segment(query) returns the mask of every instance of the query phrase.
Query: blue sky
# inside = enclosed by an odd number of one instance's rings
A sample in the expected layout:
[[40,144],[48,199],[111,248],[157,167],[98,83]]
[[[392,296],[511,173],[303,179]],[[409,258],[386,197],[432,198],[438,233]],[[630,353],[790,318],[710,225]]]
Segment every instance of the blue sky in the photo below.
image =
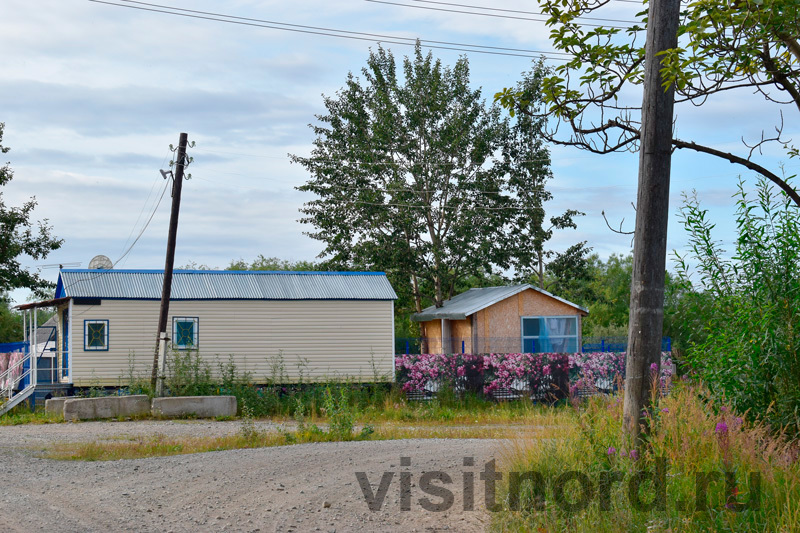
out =
[[[0,121],[7,123],[3,145],[13,148],[7,155],[16,177],[2,192],[7,204],[18,205],[34,194],[39,203],[35,216],[48,219],[65,246],[43,261],[25,263],[29,266],[79,262],[84,269],[95,254],[104,254],[116,261],[147,221],[165,184],[157,169],[166,167],[169,144],[175,144],[182,130],[196,143],[191,181],[185,182],[175,264],[197,263],[223,268],[233,259],[251,259],[259,254],[297,260],[315,258],[322,245],[304,235],[297,209],[311,197],[293,189],[308,178],[301,167],[289,163],[287,153],[308,155],[314,135],[308,126],[323,109],[322,94],[330,95],[343,86],[348,71],[359,72],[376,41],[360,41],[213,22],[116,7],[80,0],[4,0],[0,9]],[[275,21],[425,39],[551,51],[546,26],[540,22],[449,13],[358,0],[281,2],[251,1],[168,0],[165,5]],[[553,147],[551,189],[556,197],[547,208],[554,214],[572,207],[586,212],[576,231],[561,232],[551,243],[558,250],[584,239],[602,256],[630,252],[630,238],[607,230],[601,210],[632,229],[638,161],[636,154],[593,155],[573,148]],[[720,95],[700,107],[678,106],[676,126],[677,136],[744,154],[741,138],[755,140],[779,122],[778,107],[747,91]],[[738,167],[712,157],[679,151],[674,155],[669,249],[682,249],[687,240],[675,217],[681,193],[694,188],[718,225],[718,239],[733,239],[733,199],[738,175],[754,179]],[[468,53],[473,86],[482,86],[486,98],[517,81],[530,64],[530,59]],[[163,268],[169,210],[167,193],[139,241],[117,268]],[[775,170],[784,161],[787,175],[797,173],[798,161],[788,160],[779,146],[771,146],[756,161]],[[537,11],[535,2],[474,0],[467,3],[489,7]],[[630,18],[638,5],[612,1],[607,16]],[[783,108],[787,137],[797,137],[797,109]],[[460,52],[434,49],[434,55],[453,65]],[[409,46],[387,45],[398,58],[413,51]],[[629,101],[639,104],[638,88],[628,92]],[[43,274],[55,280],[56,269],[44,269]],[[27,294],[18,290],[12,297],[23,301]],[[422,5],[414,0],[395,0],[400,3]]]

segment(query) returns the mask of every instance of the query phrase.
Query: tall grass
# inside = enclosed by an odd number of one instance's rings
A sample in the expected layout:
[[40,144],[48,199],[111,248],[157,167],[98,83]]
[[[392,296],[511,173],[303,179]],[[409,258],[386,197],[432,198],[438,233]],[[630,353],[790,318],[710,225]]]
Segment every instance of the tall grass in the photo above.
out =
[[800,531],[800,468],[797,444],[770,433],[763,425],[748,423],[725,406],[710,401],[704,389],[679,384],[668,397],[658,399],[649,416],[651,428],[648,440],[635,451],[623,441],[621,428],[622,406],[621,397],[594,397],[577,408],[576,423],[533,439],[514,441],[506,454],[504,472],[519,472],[514,487],[508,475],[504,480],[500,511],[494,514],[492,528],[496,531],[590,531],[594,532],[641,531],[728,531],[779,532]]

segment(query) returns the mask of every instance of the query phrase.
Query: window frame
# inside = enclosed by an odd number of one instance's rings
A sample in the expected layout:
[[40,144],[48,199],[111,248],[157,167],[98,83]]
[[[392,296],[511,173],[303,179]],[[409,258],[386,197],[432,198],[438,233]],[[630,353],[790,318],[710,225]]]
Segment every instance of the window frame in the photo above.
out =
[[[543,319],[566,318],[572,318],[575,322],[575,333],[568,335],[554,335],[546,334],[545,338],[567,339],[574,338],[577,352],[580,352],[580,322],[577,315],[534,315],[530,316],[520,316],[521,353],[525,353],[525,340],[533,340],[537,343],[542,337],[540,328],[540,335],[532,336],[524,334],[524,321],[527,319]],[[546,321],[540,322],[540,327],[547,327]],[[546,353],[541,351],[531,353]]]
[[[84,319],[84,351],[109,351],[109,342],[110,334],[109,319]],[[95,346],[91,346],[88,344],[89,340],[89,324],[103,324],[104,328],[104,334],[103,336],[104,346],[100,347]]]
[[[172,348],[175,350],[188,350],[197,349],[199,345],[199,317],[174,316],[172,319]],[[177,343],[177,326],[178,322],[193,322],[193,344],[191,345]]]

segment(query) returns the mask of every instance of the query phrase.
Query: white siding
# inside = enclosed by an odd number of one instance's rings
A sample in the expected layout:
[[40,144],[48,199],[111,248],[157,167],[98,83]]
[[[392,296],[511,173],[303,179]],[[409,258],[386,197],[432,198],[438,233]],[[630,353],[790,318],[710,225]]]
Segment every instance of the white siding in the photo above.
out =
[[[171,338],[172,316],[199,318],[198,349],[201,356],[217,371],[217,361],[226,362],[232,354],[238,370],[250,372],[254,381],[262,383],[271,376],[274,362],[281,356],[287,376],[296,380],[301,372],[299,364],[304,363],[302,370],[304,379],[320,380],[340,378],[373,381],[373,360],[379,375],[392,380],[393,334],[392,301],[308,301],[210,300],[205,301],[174,301],[170,303],[170,316],[167,329]],[[70,329],[73,340],[73,383],[77,386],[104,385],[115,386],[127,384],[131,357],[135,375],[149,379],[155,344],[159,302],[136,300],[103,300],[100,306],[75,305]],[[108,319],[109,323],[109,351],[84,351],[84,320]]]

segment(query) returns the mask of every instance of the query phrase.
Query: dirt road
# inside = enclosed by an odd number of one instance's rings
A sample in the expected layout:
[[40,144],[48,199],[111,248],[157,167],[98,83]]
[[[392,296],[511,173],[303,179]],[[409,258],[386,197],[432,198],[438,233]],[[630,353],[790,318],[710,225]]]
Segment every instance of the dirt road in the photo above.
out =
[[[57,441],[70,442],[146,434],[185,435],[225,434],[236,431],[236,422],[99,422],[37,426],[0,427],[0,521],[4,530],[19,531],[298,531],[370,532],[375,531],[483,531],[488,520],[483,504],[484,486],[479,473],[501,448],[501,441],[467,439],[386,441],[307,444],[262,449],[226,451],[168,457],[104,462],[70,462],[36,458],[37,451]],[[452,485],[433,480],[434,488],[445,486],[453,495],[453,504],[444,510],[425,510],[420,500],[427,497],[434,506],[448,499],[424,493],[419,486],[424,472],[443,471],[452,481]],[[378,492],[382,477],[389,483],[381,510],[370,511],[356,473],[363,472],[369,484],[366,490]],[[474,511],[464,511],[464,472],[474,472],[474,497]],[[401,497],[401,472],[411,472],[411,499]],[[401,466],[401,456],[410,458],[411,466]],[[473,458],[473,466],[464,466],[464,457]],[[410,503],[410,510],[400,510],[404,499]]]

